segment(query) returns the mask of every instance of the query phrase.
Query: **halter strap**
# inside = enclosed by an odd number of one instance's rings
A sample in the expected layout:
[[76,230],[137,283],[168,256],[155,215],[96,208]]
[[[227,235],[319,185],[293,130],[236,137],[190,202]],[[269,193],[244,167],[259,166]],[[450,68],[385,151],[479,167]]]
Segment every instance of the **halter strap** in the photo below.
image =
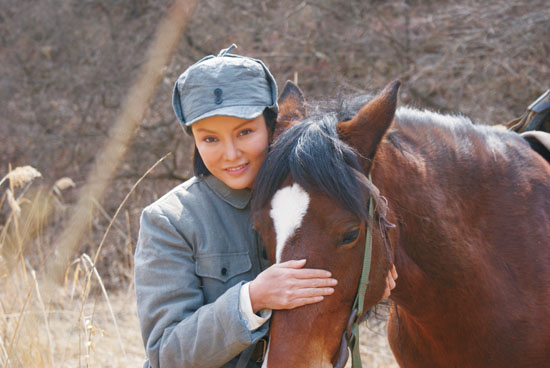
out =
[[[365,294],[369,282],[368,279],[371,265],[372,249],[372,228],[367,222],[364,254],[361,275],[357,293],[351,309],[351,313],[348,322],[347,327],[343,334],[338,354],[338,358],[335,367],[338,368],[343,368],[349,356],[348,347],[352,355],[352,368],[362,368],[362,364],[359,349],[359,324],[370,315],[370,310],[363,314]],[[374,203],[372,195],[369,200],[369,215],[372,220],[374,217]],[[371,174],[367,180],[371,181]]]
[[[372,227],[367,224],[365,246],[362,268],[362,271],[357,294],[352,307],[352,316],[354,315],[350,338],[348,342],[352,355],[352,368],[362,368],[361,358],[359,351],[359,323],[362,321],[365,295],[369,280],[368,281],[371,266],[372,246]],[[372,197],[370,197],[369,204],[369,216],[372,220],[374,217],[374,205]],[[369,174],[369,182],[371,178]],[[356,309],[358,312],[354,313]]]

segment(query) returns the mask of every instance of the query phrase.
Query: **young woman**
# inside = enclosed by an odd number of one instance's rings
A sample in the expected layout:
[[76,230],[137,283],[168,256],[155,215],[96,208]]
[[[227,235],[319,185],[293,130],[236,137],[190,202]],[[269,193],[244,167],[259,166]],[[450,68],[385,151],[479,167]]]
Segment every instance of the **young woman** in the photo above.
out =
[[[135,280],[139,319],[148,359],[144,367],[260,367],[266,341],[257,344],[268,332],[268,320],[273,309],[288,309],[322,301],[324,297],[333,293],[337,283],[328,271],[305,268],[306,260],[295,260],[269,266],[265,251],[258,236],[253,230],[249,213],[250,189],[267,152],[278,109],[276,83],[266,66],[259,60],[232,54],[234,45],[215,56],[208,56],[191,66],[178,79],[174,87],[173,104],[176,115],[185,131],[193,136],[195,144],[194,165],[195,176],[172,190],[143,211],[135,259]],[[386,297],[395,285],[394,278],[388,275]]]

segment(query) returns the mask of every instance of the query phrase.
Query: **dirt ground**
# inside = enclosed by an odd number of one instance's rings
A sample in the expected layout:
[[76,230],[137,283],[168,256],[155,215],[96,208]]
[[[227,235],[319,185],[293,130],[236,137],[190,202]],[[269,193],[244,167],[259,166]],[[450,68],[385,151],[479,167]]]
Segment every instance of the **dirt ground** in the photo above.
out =
[[[387,323],[385,319],[381,318],[369,319],[367,322],[360,325],[360,350],[363,366],[370,368],[399,368],[388,344],[386,329]],[[350,361],[348,361],[347,367],[351,367]]]
[[[132,289],[108,294],[109,304],[104,295],[90,296],[83,304],[79,297],[67,290],[60,291],[53,304],[48,307],[32,299],[23,309],[17,299],[21,299],[17,294],[0,292],[0,362],[0,366],[13,367],[110,367],[142,367],[145,355],[139,328],[134,293]],[[386,368],[397,367],[386,338],[386,325],[384,308],[377,318],[371,318],[360,326],[360,349],[363,365],[370,368]],[[346,367],[352,367],[349,361]],[[10,297],[13,302],[10,306]]]
[[[108,307],[103,299],[92,300],[84,306],[83,320],[79,321],[80,306],[78,302],[66,303],[58,310],[50,311],[49,327],[54,345],[54,365],[61,367],[75,367],[79,366],[98,367],[141,367],[145,356],[138,324],[135,301],[133,293],[129,293],[109,296],[120,334],[119,338]],[[361,344],[360,349],[363,365],[370,368],[387,368],[398,367],[389,348],[386,337],[386,322],[381,319],[372,319],[360,326]],[[346,367],[351,367],[350,360]]]

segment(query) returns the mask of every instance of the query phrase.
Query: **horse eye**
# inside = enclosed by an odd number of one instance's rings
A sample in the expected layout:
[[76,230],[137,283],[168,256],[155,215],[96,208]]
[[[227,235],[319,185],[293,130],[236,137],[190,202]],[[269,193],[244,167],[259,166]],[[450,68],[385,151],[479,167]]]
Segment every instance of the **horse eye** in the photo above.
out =
[[360,230],[358,227],[357,229],[347,232],[344,235],[342,241],[343,244],[349,244],[355,241],[359,235],[360,231]]

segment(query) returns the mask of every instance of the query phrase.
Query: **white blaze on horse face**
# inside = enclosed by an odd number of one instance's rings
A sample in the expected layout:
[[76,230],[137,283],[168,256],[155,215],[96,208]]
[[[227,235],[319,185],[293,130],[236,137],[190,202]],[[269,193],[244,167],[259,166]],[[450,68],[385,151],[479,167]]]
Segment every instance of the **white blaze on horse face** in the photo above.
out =
[[270,215],[273,220],[274,226],[276,233],[276,263],[280,262],[283,249],[287,241],[301,225],[302,220],[307,211],[310,200],[309,194],[298,184],[294,183],[293,185],[280,189],[276,192],[272,199]]

